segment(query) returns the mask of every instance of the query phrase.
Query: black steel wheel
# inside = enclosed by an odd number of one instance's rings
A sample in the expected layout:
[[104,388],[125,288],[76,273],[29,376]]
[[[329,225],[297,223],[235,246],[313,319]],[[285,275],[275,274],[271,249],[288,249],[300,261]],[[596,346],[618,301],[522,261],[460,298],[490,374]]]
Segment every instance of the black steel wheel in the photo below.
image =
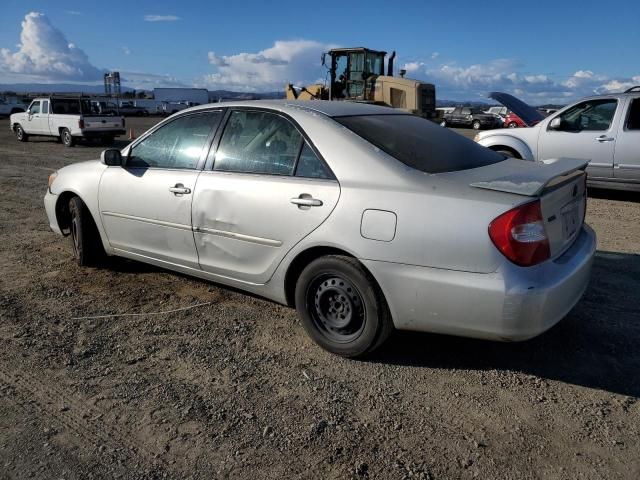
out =
[[379,287],[368,271],[355,259],[344,256],[333,255],[315,259],[303,270],[297,281],[295,295],[296,307],[306,331],[316,343],[328,351],[347,357],[356,357],[364,355],[372,351],[383,343],[393,331],[393,325],[387,304]]
[[25,142],[28,141],[28,136],[24,130],[23,130],[22,126],[18,124],[15,128],[14,130],[17,140],[21,142]]

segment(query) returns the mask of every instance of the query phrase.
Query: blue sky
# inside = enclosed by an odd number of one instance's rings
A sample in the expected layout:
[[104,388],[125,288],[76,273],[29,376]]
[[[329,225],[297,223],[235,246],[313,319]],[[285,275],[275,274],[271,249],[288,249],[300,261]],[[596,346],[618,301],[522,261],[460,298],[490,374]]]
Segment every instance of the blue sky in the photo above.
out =
[[640,82],[640,1],[615,2],[557,1],[552,2],[456,1],[351,2],[181,1],[102,2],[108,9],[97,8],[98,2],[4,0],[0,20],[0,83],[47,82],[96,82],[105,70],[120,70],[128,85],[139,88],[180,85],[252,91],[280,90],[287,81],[302,85],[324,77],[318,56],[330,46],[366,46],[398,53],[397,67],[406,67],[409,77],[434,82],[440,99],[479,99],[491,90],[510,91],[531,102],[564,101],[596,92],[615,91]]

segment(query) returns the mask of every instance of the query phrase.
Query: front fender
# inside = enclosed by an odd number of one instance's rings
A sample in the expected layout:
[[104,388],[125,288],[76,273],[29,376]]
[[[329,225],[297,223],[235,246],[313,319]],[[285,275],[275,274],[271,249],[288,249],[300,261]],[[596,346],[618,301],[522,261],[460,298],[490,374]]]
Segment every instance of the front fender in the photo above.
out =
[[535,156],[532,150],[526,142],[521,139],[505,134],[498,134],[481,138],[476,142],[483,146],[495,150],[499,150],[499,147],[508,147],[505,149],[511,149],[518,153],[521,159],[531,161],[535,161]]

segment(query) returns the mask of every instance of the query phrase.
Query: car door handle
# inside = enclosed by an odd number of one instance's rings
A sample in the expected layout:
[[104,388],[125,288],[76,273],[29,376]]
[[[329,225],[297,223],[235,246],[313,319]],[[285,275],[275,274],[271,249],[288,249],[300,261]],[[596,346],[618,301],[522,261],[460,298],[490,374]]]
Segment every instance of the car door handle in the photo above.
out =
[[604,135],[598,137],[596,137],[595,140],[601,143],[606,142],[610,142],[616,140],[612,137],[608,137]]
[[324,204],[321,200],[313,198],[309,196],[303,196],[304,194],[299,197],[295,198],[291,198],[290,201],[293,204],[300,206],[313,207],[321,206]]
[[186,187],[184,187],[184,185],[179,183],[174,186],[169,188],[169,191],[177,195],[180,194],[189,194],[191,193],[191,189]]

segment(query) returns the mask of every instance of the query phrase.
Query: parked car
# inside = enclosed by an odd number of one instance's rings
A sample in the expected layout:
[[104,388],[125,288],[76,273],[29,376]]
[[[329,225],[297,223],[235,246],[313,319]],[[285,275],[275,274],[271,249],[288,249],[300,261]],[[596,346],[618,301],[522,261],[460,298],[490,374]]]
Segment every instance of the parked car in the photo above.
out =
[[458,126],[469,127],[478,130],[484,128],[495,128],[503,126],[495,115],[482,112],[481,110],[469,107],[456,107],[451,113],[444,113],[440,125],[444,127],[447,126]]
[[347,357],[360,356],[380,346],[394,329],[426,331],[498,340],[523,340],[544,332],[568,313],[586,289],[595,248],[595,234],[584,222],[586,199],[584,160],[564,159],[541,165],[504,157],[424,118],[384,107],[350,102],[308,101],[254,101],[215,104],[192,108],[163,121],[122,150],[108,149],[99,160],[68,165],[51,175],[44,203],[52,230],[71,236],[75,258],[80,265],[97,265],[105,254],[138,260],[251,292],[297,308],[305,330],[321,347]]
[[105,115],[120,115],[119,109],[116,103],[102,100],[91,100],[92,109],[93,113]]
[[590,161],[587,169],[589,185],[596,187],[627,190],[640,190],[640,87],[634,87],[622,93],[593,96],[574,103],[545,118],[541,113],[511,95],[495,92],[490,95],[506,105],[520,116],[526,124],[535,127],[510,131],[483,132],[475,136],[475,140],[480,144],[507,155],[526,160],[540,161],[561,157],[581,158]]
[[0,99],[0,116],[8,116],[15,113],[23,112],[26,110],[26,106],[22,103],[10,103],[3,99]]
[[115,137],[125,133],[125,122],[123,118],[96,113],[90,99],[74,97],[43,97],[34,99],[31,103],[26,112],[17,113],[10,115],[10,127],[20,142],[27,142],[30,136],[46,136],[59,138],[65,146],[72,147],[78,139],[99,139],[105,144],[111,144]]
[[511,128],[521,128],[527,126],[513,111],[508,111],[505,116],[503,121],[504,127]]
[[135,116],[140,117],[149,115],[149,111],[145,108],[136,106],[130,102],[122,102],[119,108],[119,113],[124,116]]

